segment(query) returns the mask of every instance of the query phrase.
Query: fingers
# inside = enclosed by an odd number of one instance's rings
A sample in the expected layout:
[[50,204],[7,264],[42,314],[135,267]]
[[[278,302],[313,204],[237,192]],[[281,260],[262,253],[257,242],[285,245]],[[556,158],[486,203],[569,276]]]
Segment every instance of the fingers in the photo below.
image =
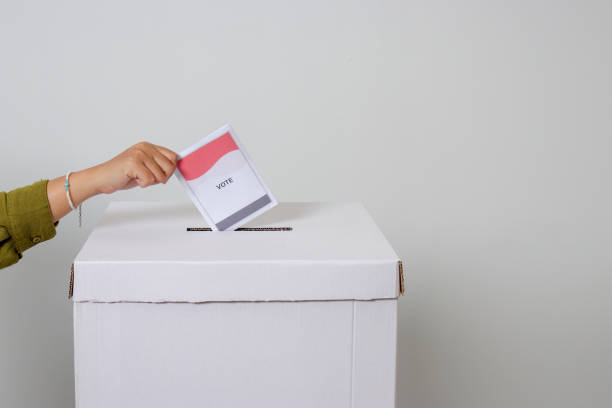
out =
[[135,180],[140,187],[143,188],[147,187],[151,185],[156,184],[156,176],[149,170],[145,164],[141,161],[132,168],[128,175],[133,180]]
[[165,183],[167,179],[167,175],[162,168],[157,162],[154,158],[147,157],[143,161],[144,164],[149,171],[154,175],[155,179],[155,183]]
[[[155,162],[161,168],[165,175],[162,179],[158,179],[159,182],[165,183],[173,173],[176,167],[178,155],[169,149],[165,148],[166,147],[150,144],[145,142],[142,147],[143,147],[145,151]],[[158,175],[155,169],[149,168],[157,175]]]
[[153,147],[166,157],[167,157],[175,166],[178,160],[178,155],[174,152],[173,151],[162,146],[154,145],[152,145]]
[[133,182],[131,185],[135,183],[144,188],[157,183],[166,183],[175,170],[178,155],[165,147],[153,145],[146,142],[142,142],[135,145],[128,150],[130,169],[128,173]]
[[172,175],[176,167],[176,162],[172,161],[165,155],[158,152],[152,156],[158,166],[163,170],[165,176],[162,182],[165,183]]

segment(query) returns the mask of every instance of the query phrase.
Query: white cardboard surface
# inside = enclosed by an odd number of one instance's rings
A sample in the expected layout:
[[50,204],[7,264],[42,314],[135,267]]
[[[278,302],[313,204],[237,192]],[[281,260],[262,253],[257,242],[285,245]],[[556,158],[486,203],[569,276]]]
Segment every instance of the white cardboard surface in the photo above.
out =
[[106,303],[74,302],[76,408],[139,407],[156,408],[179,407],[204,407],[227,408],[242,407],[291,408],[391,408],[396,406],[396,379],[397,299],[370,301],[265,302],[181,303]]
[[189,203],[113,202],[77,256],[74,263],[74,301],[195,302],[222,301],[317,300],[355,299],[360,300],[397,298],[399,290],[398,257],[361,203],[282,203],[245,226],[290,226],[294,231],[229,231],[187,232],[186,227],[203,227],[202,218],[196,209]]

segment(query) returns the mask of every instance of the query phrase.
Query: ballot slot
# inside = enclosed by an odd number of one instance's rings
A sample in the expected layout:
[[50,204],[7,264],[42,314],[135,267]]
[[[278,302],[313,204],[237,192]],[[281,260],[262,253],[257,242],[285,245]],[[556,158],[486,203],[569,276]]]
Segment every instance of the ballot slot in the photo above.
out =
[[[292,231],[294,228],[285,226],[283,227],[241,227],[234,230],[235,231],[269,231],[273,232],[276,231]],[[209,232],[214,231],[209,227],[187,227],[185,231],[192,232]]]

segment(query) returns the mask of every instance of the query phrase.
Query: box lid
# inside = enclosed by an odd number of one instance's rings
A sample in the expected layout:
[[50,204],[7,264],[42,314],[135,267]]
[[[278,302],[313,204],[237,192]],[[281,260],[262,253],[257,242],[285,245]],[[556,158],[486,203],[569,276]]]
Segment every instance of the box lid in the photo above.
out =
[[[71,295],[74,301],[131,302],[280,301],[397,298],[403,284],[400,259],[361,203],[285,202],[247,224],[243,231],[188,231],[194,227],[203,227],[203,220],[191,203],[113,202],[108,207],[99,224],[93,231],[74,261],[71,283]],[[270,230],[247,230],[262,227]]]

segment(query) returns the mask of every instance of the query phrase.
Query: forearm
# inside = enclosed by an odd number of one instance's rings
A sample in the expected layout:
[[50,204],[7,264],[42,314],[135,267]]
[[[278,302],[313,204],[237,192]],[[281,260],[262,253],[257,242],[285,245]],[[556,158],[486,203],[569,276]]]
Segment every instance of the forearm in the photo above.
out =
[[[80,171],[71,174],[69,180],[71,201],[75,207],[92,196],[102,193],[109,194],[119,190],[132,188],[136,186],[145,187],[159,183],[165,183],[175,170],[178,157],[175,153],[165,147],[153,145],[144,141],[133,146],[112,159],[96,166]],[[54,222],[60,219],[71,211],[65,188],[65,175],[49,181],[47,187],[47,196],[52,217]]]
[[[0,268],[14,264],[21,258],[24,251],[39,243],[55,237],[55,223],[71,211],[65,188],[65,175],[51,180],[44,179],[29,186],[19,188],[6,193],[0,191]],[[177,165],[178,155],[167,148],[141,141],[108,161],[93,167],[72,173],[69,178],[69,187],[70,198],[74,206],[78,206],[84,201],[98,194],[111,194],[119,190],[123,190],[139,186],[143,188],[159,183],[166,183],[173,173]]]
[[[96,166],[91,168],[72,173],[69,178],[70,186],[70,195],[72,202],[75,207],[87,199],[100,193],[100,177]],[[47,187],[47,195],[53,221],[57,221],[63,217],[71,211],[66,194],[64,183],[65,183],[65,175],[48,181]]]

